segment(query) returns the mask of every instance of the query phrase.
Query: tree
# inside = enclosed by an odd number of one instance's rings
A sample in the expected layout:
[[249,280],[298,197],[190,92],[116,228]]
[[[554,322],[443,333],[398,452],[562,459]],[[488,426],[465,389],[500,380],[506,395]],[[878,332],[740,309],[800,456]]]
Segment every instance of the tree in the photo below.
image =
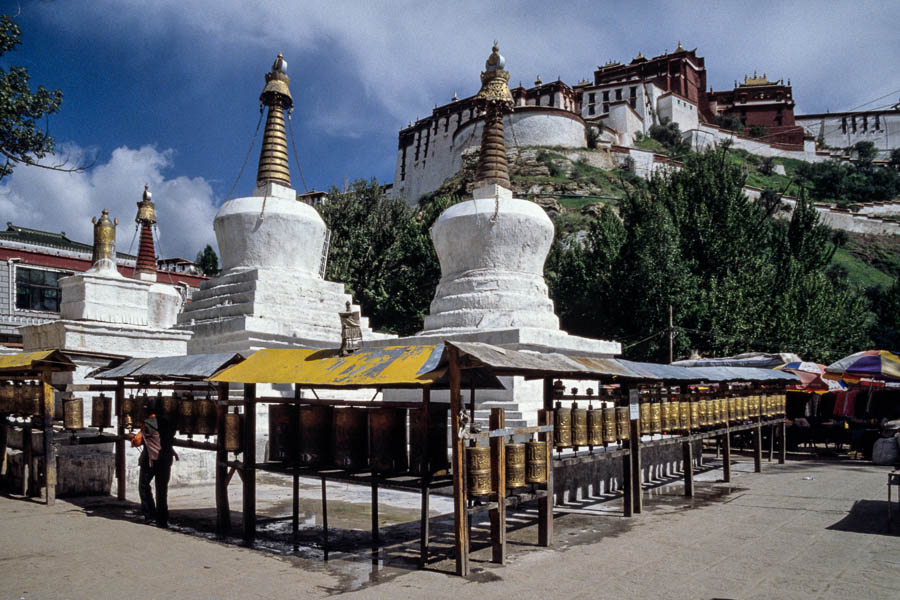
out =
[[877,158],[878,152],[877,148],[873,142],[869,141],[860,141],[853,146],[857,156],[857,167],[865,169],[870,169],[873,165],[874,160]]
[[648,132],[652,138],[660,142],[673,157],[679,157],[690,151],[690,144],[684,141],[678,123],[669,120],[665,117],[660,124],[651,126]]
[[760,125],[752,125],[749,129],[748,133],[750,137],[754,138],[758,138],[767,136],[769,132],[764,126]]
[[216,277],[220,272],[219,264],[217,254],[211,245],[207,244],[204,249],[197,254],[195,261],[203,274],[209,277]]
[[[59,110],[64,95],[59,89],[49,90],[40,85],[34,93],[30,89],[27,68],[13,66],[6,70],[0,68],[0,152],[6,160],[0,167],[0,179],[12,173],[16,165],[23,164],[67,171],[80,170],[76,168],[67,169],[57,165],[53,166],[43,164],[39,161],[54,152],[54,139],[49,135],[46,124],[42,128],[38,122]],[[8,14],[0,17],[0,57],[20,44],[21,30]]]
[[727,114],[716,117],[716,123],[720,128],[733,131],[739,134],[743,132],[745,127],[742,121],[737,116],[730,114]]

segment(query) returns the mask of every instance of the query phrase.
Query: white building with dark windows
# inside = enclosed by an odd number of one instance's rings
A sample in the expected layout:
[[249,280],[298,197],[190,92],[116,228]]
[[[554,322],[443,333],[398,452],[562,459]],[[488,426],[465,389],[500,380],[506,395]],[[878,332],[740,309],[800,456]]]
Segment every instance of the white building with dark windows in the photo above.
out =
[[900,147],[900,108],[887,110],[796,115],[795,120],[806,132],[817,140],[822,141],[830,148],[850,148],[860,141],[871,141],[879,151],[878,159],[887,160],[893,149]]

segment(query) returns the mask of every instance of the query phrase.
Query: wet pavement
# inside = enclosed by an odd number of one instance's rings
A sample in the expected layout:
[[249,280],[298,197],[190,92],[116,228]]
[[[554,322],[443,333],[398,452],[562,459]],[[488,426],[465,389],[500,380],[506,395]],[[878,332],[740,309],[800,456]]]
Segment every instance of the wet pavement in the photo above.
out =
[[339,483],[328,483],[328,561],[323,544],[320,482],[301,479],[299,534],[291,535],[290,479],[265,474],[258,479],[258,540],[251,549],[240,543],[240,485],[237,479],[230,488],[234,536],[216,537],[213,486],[172,489],[170,496],[171,527],[168,531],[141,524],[138,504],[105,497],[61,500],[53,508],[11,495],[0,499],[0,598],[107,598],[127,594],[136,598],[187,598],[318,597],[350,593],[364,597],[410,597],[455,598],[469,592],[491,597],[583,597],[663,595],[667,598],[889,598],[900,588],[900,526],[888,529],[885,485],[888,469],[867,463],[806,460],[780,465],[764,462],[762,474],[752,473],[752,459],[738,457],[729,484],[722,483],[720,463],[713,463],[695,476],[695,497],[685,499],[680,479],[653,481],[645,485],[643,514],[623,518],[621,496],[590,497],[556,508],[554,547],[537,547],[536,505],[527,504],[508,513],[508,565],[491,564],[488,514],[483,512],[472,520],[472,574],[466,579],[453,576],[451,498],[431,494],[431,561],[419,570],[419,494],[384,490],[379,491],[379,549],[371,551],[370,489]]

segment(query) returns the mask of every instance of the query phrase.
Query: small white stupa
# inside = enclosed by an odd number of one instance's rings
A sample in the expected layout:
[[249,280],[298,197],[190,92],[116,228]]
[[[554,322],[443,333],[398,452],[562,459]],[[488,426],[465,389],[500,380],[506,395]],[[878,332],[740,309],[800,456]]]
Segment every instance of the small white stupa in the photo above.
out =
[[[285,132],[284,111],[293,108],[286,62],[280,53],[268,74],[260,102],[268,108],[255,188],[251,197],[233,199],[223,204],[213,221],[224,270],[219,276],[202,284],[178,319],[179,327],[195,332],[188,349],[191,354],[214,352],[249,352],[263,348],[293,347],[338,348],[341,340],[340,314],[351,299],[341,284],[324,280],[321,267],[326,253],[326,225],[314,207],[299,200],[291,185]],[[364,341],[386,337],[372,332],[364,317],[361,326]]]

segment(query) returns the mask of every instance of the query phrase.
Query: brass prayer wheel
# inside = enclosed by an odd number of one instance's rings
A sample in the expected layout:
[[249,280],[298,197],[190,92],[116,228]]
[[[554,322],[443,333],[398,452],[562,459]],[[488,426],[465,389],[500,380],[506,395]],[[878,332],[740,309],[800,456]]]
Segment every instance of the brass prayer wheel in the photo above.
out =
[[410,427],[409,434],[410,438],[409,463],[410,472],[415,475],[432,474],[445,471],[449,468],[448,454],[448,424],[449,412],[447,404],[431,403],[428,408],[427,429],[424,424],[424,408],[410,410]]
[[618,439],[623,440],[628,440],[630,436],[630,418],[629,407],[625,406],[626,407],[616,407],[615,411],[616,417],[616,422]]
[[650,434],[657,434],[662,432],[662,407],[660,402],[652,402],[650,405]]
[[[268,416],[269,437],[268,444],[268,460],[274,462],[290,462],[296,459],[297,455],[296,445],[298,424],[297,407],[289,404],[270,404]],[[195,433],[202,434],[200,424],[202,420],[201,405],[205,400],[200,400],[196,407]],[[213,424],[215,420],[215,408],[213,404]]]
[[122,402],[122,423],[125,427],[132,428],[134,427],[134,421],[133,417],[135,400],[133,396],[129,396],[124,398]]
[[749,413],[749,396],[742,396],[739,400],[739,409],[738,411],[740,420],[743,420],[747,418]]
[[74,397],[63,400],[64,428],[68,430],[79,430],[84,428],[83,409],[83,400],[77,397]]
[[164,415],[175,418],[177,414],[178,400],[175,396],[163,396],[161,402],[161,404],[158,410]]
[[330,460],[329,445],[329,439],[332,426],[332,410],[329,406],[311,405],[304,405],[299,407],[299,458],[301,464],[312,466],[324,465]]
[[590,446],[599,446],[603,444],[604,440],[604,434],[603,413],[602,409],[592,409],[594,408],[588,410],[588,442]]
[[[216,402],[208,397],[198,400],[196,407],[196,414],[194,428],[196,434],[207,436],[214,435],[217,430],[217,425]],[[296,418],[292,419],[293,432],[293,440],[296,440]],[[292,413],[296,415],[296,409]]]
[[572,409],[572,442],[575,447],[588,445],[587,416],[587,408],[578,408],[576,402]]
[[732,423],[737,420],[737,397],[729,397],[727,400],[727,407],[728,421]]
[[684,398],[683,400],[679,401],[679,425],[678,429],[681,431],[686,432],[690,431],[691,426],[690,411],[690,402]]
[[639,405],[640,425],[639,429],[642,435],[649,434],[651,429],[651,414],[650,403],[646,399],[640,403]]
[[237,453],[241,452],[241,415],[237,413],[226,413],[224,420],[225,451]]
[[42,415],[44,412],[44,406],[42,396],[42,384],[38,382],[33,382],[28,386],[30,389],[29,394],[32,407],[31,412],[34,415]]
[[335,407],[333,411],[332,448],[334,463],[339,467],[350,469],[358,469],[367,466],[368,460],[368,416],[365,409],[354,407]]
[[780,396],[779,394],[779,404],[780,402],[779,411],[779,415],[783,417],[786,413],[786,396],[785,394],[781,394]]
[[370,433],[372,437],[372,451],[371,462],[373,471],[384,474],[394,474],[406,471],[408,466],[407,447],[406,409],[394,407],[378,407],[369,410],[369,419]]
[[474,497],[490,494],[491,490],[491,474],[490,447],[486,446],[472,446],[466,448],[467,467],[469,495]]
[[701,425],[701,400],[694,398],[689,402],[690,424],[690,429],[698,429]]
[[530,484],[537,484],[546,483],[547,479],[547,442],[539,440],[532,440],[525,443],[526,451],[526,482]]
[[617,428],[615,407],[611,406],[607,406],[602,409],[603,415],[603,439],[604,443],[615,443],[617,440]]
[[554,426],[556,448],[568,448],[572,446],[572,412],[570,408],[563,408],[558,401],[555,412],[555,428]]
[[101,429],[111,427],[112,407],[112,399],[102,394],[92,398],[92,403],[91,426]]
[[194,402],[191,397],[186,396],[179,399],[178,403],[177,428],[180,433],[187,435],[192,435],[194,431]]
[[671,398],[661,404],[661,411],[662,429],[667,432],[672,432],[675,428],[672,416],[676,406]]
[[505,445],[506,463],[506,484],[507,488],[513,488],[524,487],[526,484],[526,452],[524,443],[509,443]]

